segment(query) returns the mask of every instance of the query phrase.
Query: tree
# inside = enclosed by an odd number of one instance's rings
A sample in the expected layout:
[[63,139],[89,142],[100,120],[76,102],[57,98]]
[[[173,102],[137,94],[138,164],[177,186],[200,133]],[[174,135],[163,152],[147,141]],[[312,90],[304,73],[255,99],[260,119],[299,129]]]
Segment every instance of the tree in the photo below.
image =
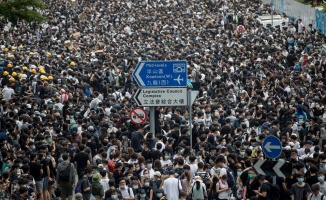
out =
[[8,1],[4,1],[0,2],[0,16],[5,19],[8,19],[10,22],[15,23],[19,21],[20,20],[24,20],[28,22],[42,22],[46,20],[46,18],[38,11],[45,9],[45,3],[40,0],[6,0]]

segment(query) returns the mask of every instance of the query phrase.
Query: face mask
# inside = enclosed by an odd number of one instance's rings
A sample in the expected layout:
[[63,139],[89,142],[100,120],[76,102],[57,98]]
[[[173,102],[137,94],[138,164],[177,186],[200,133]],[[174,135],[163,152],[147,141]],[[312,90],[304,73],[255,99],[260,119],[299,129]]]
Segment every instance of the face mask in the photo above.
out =
[[242,146],[246,149],[247,149],[247,146],[246,145]]
[[138,186],[133,186],[134,189],[138,189]]
[[148,164],[147,167],[147,168],[151,169],[152,168],[152,164]]
[[145,182],[144,185],[144,186],[148,187],[150,185],[149,182]]
[[111,195],[111,199],[117,199],[117,195]]
[[299,178],[297,179],[299,183],[302,183],[304,180],[304,178]]
[[51,157],[46,157],[46,158],[49,162],[51,159]]
[[165,158],[167,160],[171,157],[168,155],[166,155]]
[[48,141],[51,145],[52,141],[52,140],[48,140]]
[[242,173],[238,171],[237,174],[237,176],[240,176],[241,174]]
[[254,177],[254,175],[252,174],[248,174],[248,177],[251,179],[255,178]]
[[123,190],[125,189],[125,186],[121,186],[120,189]]
[[325,181],[324,180],[324,177],[318,177],[318,181],[321,182]]
[[34,146],[32,146],[32,149],[35,150],[37,148]]
[[245,155],[245,152],[240,152],[240,155],[243,156]]
[[145,168],[145,166],[141,166],[141,169],[144,170]]
[[222,145],[225,146],[226,144],[226,142],[222,142]]
[[122,136],[123,141],[126,137],[127,136]]
[[159,198],[160,198],[164,195],[162,193],[158,193],[155,195]]
[[138,167],[134,169],[137,171],[139,171],[141,169]]
[[140,194],[141,199],[142,198],[145,198],[146,196],[146,194]]
[[20,167],[22,167],[22,164],[19,164]]

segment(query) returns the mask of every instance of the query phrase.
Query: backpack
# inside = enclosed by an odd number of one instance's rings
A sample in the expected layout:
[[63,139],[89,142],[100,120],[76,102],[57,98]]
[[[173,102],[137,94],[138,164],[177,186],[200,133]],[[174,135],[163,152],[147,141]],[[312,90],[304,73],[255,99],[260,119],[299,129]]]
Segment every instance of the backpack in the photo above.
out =
[[70,162],[69,164],[66,168],[59,172],[59,179],[60,181],[69,182],[70,178],[71,164]]
[[228,180],[227,178],[227,183],[230,189],[231,188],[235,185],[235,181],[234,178],[233,173],[230,168],[226,167],[225,170],[226,168],[227,174]]
[[267,195],[270,195],[271,199],[280,199],[280,187],[276,184],[266,183],[269,185],[270,189],[270,194]]
[[87,97],[89,97],[91,93],[90,92],[89,88],[85,88],[84,93]]
[[82,182],[84,178],[83,176],[81,179],[79,179],[77,184],[75,188],[75,195],[77,193],[81,193],[82,191]]

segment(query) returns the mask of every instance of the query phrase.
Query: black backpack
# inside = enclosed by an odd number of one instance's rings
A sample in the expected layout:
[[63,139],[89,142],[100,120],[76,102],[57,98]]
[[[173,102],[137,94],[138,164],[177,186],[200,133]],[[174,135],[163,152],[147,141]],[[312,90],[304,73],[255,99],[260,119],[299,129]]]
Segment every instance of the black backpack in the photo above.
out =
[[70,179],[71,163],[69,163],[67,167],[61,171],[59,173],[59,179],[60,181],[69,182],[70,180]]
[[225,169],[226,169],[228,179],[227,180],[228,187],[231,188],[235,185],[235,182],[232,170],[230,168],[226,167]]

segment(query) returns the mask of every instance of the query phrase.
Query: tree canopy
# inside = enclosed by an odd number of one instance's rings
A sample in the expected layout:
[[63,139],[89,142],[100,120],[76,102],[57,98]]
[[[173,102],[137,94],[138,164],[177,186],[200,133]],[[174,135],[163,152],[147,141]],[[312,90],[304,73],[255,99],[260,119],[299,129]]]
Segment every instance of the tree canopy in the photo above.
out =
[[0,16],[5,19],[7,19],[13,23],[15,23],[19,20],[24,20],[28,22],[41,22],[46,20],[46,18],[38,11],[45,9],[46,6],[45,3],[40,0],[6,0],[8,1],[4,1],[0,2]]

